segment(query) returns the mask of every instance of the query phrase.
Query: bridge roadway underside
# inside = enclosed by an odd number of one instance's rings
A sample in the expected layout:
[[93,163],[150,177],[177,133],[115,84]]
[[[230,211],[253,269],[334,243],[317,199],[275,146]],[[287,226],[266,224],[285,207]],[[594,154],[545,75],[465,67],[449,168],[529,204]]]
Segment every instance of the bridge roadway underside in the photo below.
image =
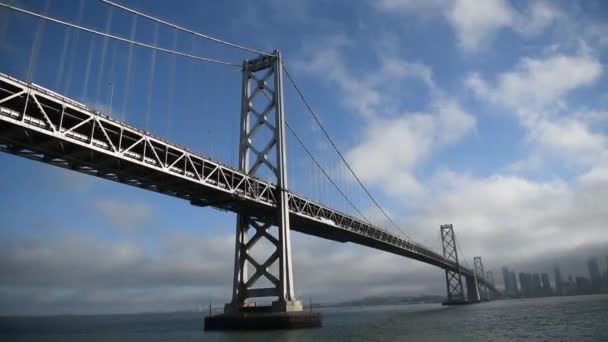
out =
[[[141,165],[113,157],[60,139],[12,125],[4,121],[0,121],[0,150],[23,157],[87,174],[165,194],[187,200],[198,206],[211,206],[221,210],[232,211],[266,219],[275,223],[276,208],[228,195],[212,188],[192,186],[190,181],[181,178],[171,179],[168,183],[167,175]],[[441,263],[405,249],[343,229],[328,229],[328,224],[290,212],[291,230],[339,242],[350,242],[389,252],[444,268]]]
[[[0,74],[0,150],[12,154],[102,178],[184,199],[197,206],[210,206],[219,209],[261,218],[276,223],[276,207],[273,202],[277,189],[266,183],[267,192],[254,199],[235,192],[231,193],[218,186],[208,186],[203,180],[208,164],[232,173],[232,177],[247,177],[231,169],[197,155],[181,151],[191,159],[190,166],[199,168],[200,178],[196,183],[191,177],[186,177],[187,165],[184,161],[183,174],[170,174],[179,157],[171,164],[166,155],[163,167],[154,166],[147,160],[145,145],[156,151],[166,144],[166,153],[179,149],[143,132],[102,115],[97,115],[94,111],[58,95],[44,92],[43,88],[35,87]],[[440,255],[417,244],[321,205],[290,193],[289,198],[291,229],[302,233],[340,242],[350,242],[396,254],[442,268],[457,271],[456,265],[448,261]],[[143,148],[139,147],[128,150],[138,144],[133,142],[138,139],[145,140],[141,159],[126,158],[127,154]],[[132,147],[121,149],[118,134],[121,141],[130,137]],[[97,139],[105,139],[113,147],[100,148]],[[462,267],[457,270],[464,276],[472,276],[472,270]],[[252,188],[264,186],[264,181],[251,179]],[[71,111],[71,125],[67,117],[63,119],[63,111]],[[32,96],[18,95],[29,88]],[[99,133],[94,123],[105,128]],[[161,158],[156,155],[157,162],[162,163]],[[87,137],[87,129],[93,138]],[[73,134],[81,134],[77,140]]]

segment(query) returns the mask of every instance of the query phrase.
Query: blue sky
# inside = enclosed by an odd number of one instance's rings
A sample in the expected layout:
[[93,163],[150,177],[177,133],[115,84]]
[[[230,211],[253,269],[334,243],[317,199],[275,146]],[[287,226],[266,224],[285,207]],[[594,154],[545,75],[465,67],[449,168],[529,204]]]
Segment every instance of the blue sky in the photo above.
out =
[[[608,214],[599,204],[608,199],[608,92],[606,66],[608,59],[608,7],[603,1],[469,1],[465,0],[291,1],[268,0],[252,2],[149,1],[120,3],[207,34],[265,51],[281,49],[286,65],[357,173],[409,236],[439,249],[439,224],[453,223],[466,256],[482,255],[496,275],[503,264],[525,271],[547,271],[557,262],[573,274],[585,274],[584,263],[589,255],[604,256],[608,240],[605,225]],[[193,308],[211,301],[221,303],[230,297],[234,214],[193,207],[182,201],[6,155],[0,155],[1,245],[0,307],[3,313],[119,312]],[[129,65],[129,45],[109,41],[76,31],[46,22],[39,32],[40,46],[31,80],[229,165],[237,163],[240,70],[157,53],[154,65],[152,51],[134,47]],[[358,295],[444,293],[441,270],[357,246],[338,244],[294,234],[296,294],[321,300],[354,298]],[[360,209],[381,225],[383,220],[345,171],[291,88],[285,87],[287,120]],[[0,8],[0,71],[25,80],[38,25],[38,20]],[[239,63],[255,56],[159,27],[139,17],[134,39],[202,56]],[[288,144],[289,183],[292,190],[348,211],[290,134]],[[77,23],[82,3],[81,24],[104,32],[110,11],[108,6],[96,1],[50,1],[48,15]],[[112,34],[129,37],[134,17],[114,8],[109,27]],[[8,1],[39,13],[45,11],[45,0]]]

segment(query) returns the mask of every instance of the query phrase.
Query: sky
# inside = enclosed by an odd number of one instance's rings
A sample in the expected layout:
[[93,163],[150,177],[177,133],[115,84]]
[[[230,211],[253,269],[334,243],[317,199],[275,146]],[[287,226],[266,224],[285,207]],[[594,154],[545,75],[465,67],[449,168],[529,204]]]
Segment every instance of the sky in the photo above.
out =
[[[586,260],[598,256],[602,269],[607,269],[608,243],[608,88],[608,6],[604,1],[410,0],[347,1],[279,0],[202,2],[180,0],[171,2],[122,0],[123,4],[209,35],[265,51],[281,50],[285,63],[344,156],[405,235],[440,251],[439,225],[453,223],[465,265],[480,254],[500,287],[502,266],[525,272],[550,272],[558,264],[564,274],[588,276]],[[104,313],[187,310],[228,302],[232,291],[235,214],[191,206],[187,202],[2,153],[0,163],[0,314]],[[1,8],[0,13],[0,71],[41,85],[232,166],[237,163],[241,76],[240,69],[194,61],[106,40]],[[293,232],[292,243],[296,297],[321,302],[348,300],[367,296],[445,294],[445,278],[441,269],[357,245],[327,241]],[[13,0],[8,3],[99,30],[180,51],[235,63],[256,56],[179,33],[95,1]],[[289,85],[285,85],[286,120],[363,213],[383,227],[386,223],[345,169]],[[351,212],[289,134],[287,151],[289,189],[347,212]]]

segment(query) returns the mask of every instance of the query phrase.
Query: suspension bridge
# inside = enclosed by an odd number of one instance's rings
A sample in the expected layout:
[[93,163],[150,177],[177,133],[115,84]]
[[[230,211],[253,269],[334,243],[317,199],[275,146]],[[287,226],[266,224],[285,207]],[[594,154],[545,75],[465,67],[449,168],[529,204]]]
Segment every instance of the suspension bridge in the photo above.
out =
[[[0,1],[0,12],[7,18],[36,20],[26,71],[19,76],[0,73],[0,148],[3,152],[185,200],[195,206],[215,208],[237,214],[232,299],[219,319],[239,317],[263,317],[269,313],[288,318],[288,326],[307,325],[301,320],[302,304],[296,298],[292,270],[290,230],[334,241],[353,243],[402,256],[441,268],[445,273],[447,296],[446,304],[468,304],[499,297],[490,272],[485,271],[481,257],[474,257],[473,267],[463,264],[453,227],[449,224],[440,226],[442,251],[436,251],[408,237],[380,205],[348,162],[287,69],[280,51],[265,52],[221,40],[113,2],[101,0],[108,13],[105,30],[82,26],[83,4],[81,0],[76,22],[48,16],[49,0],[42,11],[31,10]],[[78,39],[78,32],[102,41],[97,84],[93,83],[92,60],[94,44],[91,39],[85,65],[83,86],[96,88],[97,98],[104,79],[104,64],[109,55],[109,42],[114,42],[112,60],[120,43],[128,51],[126,77],[122,103],[129,101],[129,84],[137,81],[129,75],[136,48],[152,52],[151,69],[146,74],[149,85],[154,82],[156,54],[171,56],[167,81],[170,95],[176,86],[175,58],[241,69],[240,119],[238,123],[238,161],[232,165],[150,133],[152,95],[146,95],[145,130],[126,122],[127,105],[119,115],[113,113],[116,83],[111,81],[109,104],[105,112],[94,105],[86,105],[69,94],[71,70],[69,45]],[[383,219],[383,224],[373,223],[363,212],[352,195],[328,168],[285,119],[284,80],[290,85],[333,150],[342,170],[351,178],[347,183],[357,185],[359,193],[369,201]],[[287,134],[291,134],[305,157],[343,205],[334,206],[292,191],[287,178]],[[33,81],[36,65],[49,56],[41,47],[45,22],[66,30],[55,78],[64,80],[65,86],[43,86]],[[254,55],[240,63],[207,57],[190,50],[180,50],[176,40],[178,33],[233,49]],[[131,16],[130,36],[125,36],[111,31],[113,10]],[[136,35],[138,18],[154,25],[152,42],[139,41]],[[158,41],[159,27],[165,27],[173,36],[172,44],[163,47]],[[251,306],[253,298],[274,298],[270,307]],[[270,250],[263,259],[252,251],[264,240]],[[226,327],[225,321],[208,321],[209,328]],[[172,100],[168,99],[165,110],[170,117]],[[236,325],[248,325],[241,320]]]

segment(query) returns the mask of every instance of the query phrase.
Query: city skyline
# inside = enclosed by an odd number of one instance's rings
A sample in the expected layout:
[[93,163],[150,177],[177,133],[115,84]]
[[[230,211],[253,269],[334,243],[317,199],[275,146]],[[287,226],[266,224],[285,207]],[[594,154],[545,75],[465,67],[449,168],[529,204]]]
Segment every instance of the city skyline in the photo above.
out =
[[515,298],[524,297],[522,298],[536,297],[591,294],[608,293],[608,254],[605,265],[601,265],[598,257],[594,256],[587,257],[585,264],[587,268],[586,276],[582,275],[582,271],[575,274],[571,273],[563,274],[558,264],[555,265],[552,271],[553,277],[550,276],[550,272],[518,272],[505,266],[502,267],[503,288],[505,297]]

